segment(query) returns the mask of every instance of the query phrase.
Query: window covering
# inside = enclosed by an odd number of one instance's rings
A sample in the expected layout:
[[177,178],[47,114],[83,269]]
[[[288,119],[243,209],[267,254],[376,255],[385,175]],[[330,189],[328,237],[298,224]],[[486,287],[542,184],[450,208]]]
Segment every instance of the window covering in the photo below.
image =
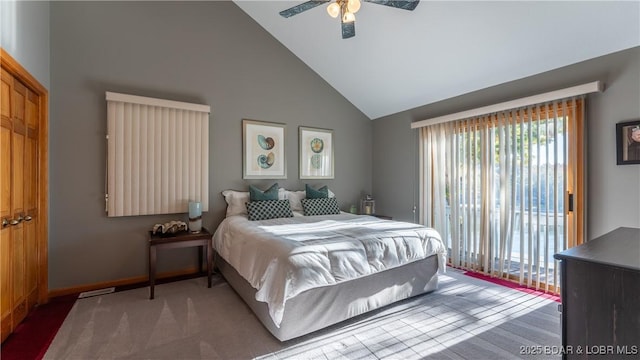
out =
[[129,216],[188,212],[188,201],[201,201],[203,211],[208,211],[208,175],[209,119],[210,107],[206,105],[194,104],[117,93],[107,92],[107,149],[106,210],[109,216]]

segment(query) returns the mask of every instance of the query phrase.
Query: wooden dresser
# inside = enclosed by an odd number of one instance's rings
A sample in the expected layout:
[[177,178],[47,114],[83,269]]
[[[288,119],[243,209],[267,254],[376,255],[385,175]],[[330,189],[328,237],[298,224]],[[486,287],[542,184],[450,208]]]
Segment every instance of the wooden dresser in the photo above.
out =
[[561,263],[562,333],[562,339],[564,354],[563,358],[576,359],[609,358],[640,358],[640,229],[630,228],[619,228],[613,231],[579,246],[554,255]]

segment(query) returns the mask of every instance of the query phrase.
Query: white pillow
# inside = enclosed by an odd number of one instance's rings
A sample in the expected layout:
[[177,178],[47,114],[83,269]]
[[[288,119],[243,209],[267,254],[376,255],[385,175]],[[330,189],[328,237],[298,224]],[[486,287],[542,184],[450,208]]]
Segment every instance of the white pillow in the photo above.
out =
[[[284,198],[290,200],[291,211],[304,211],[302,205],[301,200],[306,198],[306,190],[296,191],[284,190]],[[335,197],[335,194],[328,188],[328,197]]]
[[247,214],[246,204],[250,199],[248,191],[244,192],[232,190],[225,190],[221,192],[225,199],[227,206],[226,217],[237,215]]
[[304,190],[300,191],[291,191],[285,190],[285,198],[289,200],[292,211],[303,211],[303,209],[301,201],[302,199],[306,198],[306,193]]
[[[237,215],[247,215],[246,203],[250,202],[250,195],[248,191],[225,190],[221,192],[225,199],[227,206],[226,217]],[[285,199],[285,191],[283,188],[279,188],[278,193],[278,197],[280,201]]]

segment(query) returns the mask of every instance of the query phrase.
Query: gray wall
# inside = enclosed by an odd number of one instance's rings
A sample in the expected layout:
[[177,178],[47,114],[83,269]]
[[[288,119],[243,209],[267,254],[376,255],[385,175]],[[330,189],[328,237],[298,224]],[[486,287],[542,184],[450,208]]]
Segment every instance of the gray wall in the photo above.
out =
[[45,87],[49,90],[50,84],[49,43],[49,2],[29,1],[1,0],[0,5],[0,46],[5,50]]
[[[229,188],[246,189],[249,183],[265,187],[276,181],[290,189],[302,189],[305,182],[317,185],[329,184],[345,210],[365,192],[373,192],[379,213],[391,215],[398,220],[415,221],[413,210],[418,190],[416,165],[417,135],[410,128],[410,122],[595,80],[604,80],[608,90],[588,97],[588,202],[588,238],[593,238],[621,226],[640,227],[640,166],[615,166],[615,122],[640,118],[640,49],[633,49],[375,120],[368,119],[233,4],[228,2],[173,3],[25,2],[2,1],[2,45],[51,92],[50,137],[50,186],[49,283],[52,290],[146,275],[146,231],[155,223],[187,216],[183,215],[107,218],[103,211],[106,112],[104,96],[105,90],[212,105],[210,159],[211,210],[203,216],[205,225],[213,230],[223,218],[225,206],[219,191]],[[287,180],[244,181],[241,177],[241,122],[243,118],[287,123]],[[300,125],[334,129],[336,146],[336,179],[331,181],[298,181],[297,129]],[[159,271],[173,271],[195,266],[193,248],[159,254]]]
[[[107,218],[104,212],[104,201],[106,108],[105,91],[110,91],[212,105],[210,133],[210,211],[204,214],[204,225],[213,230],[224,217],[225,204],[220,192],[225,189],[247,190],[249,182],[265,188],[275,182],[289,189],[304,189],[304,184],[329,185],[345,211],[365,192],[371,192],[372,159],[371,154],[372,122],[231,2],[213,2],[176,3],[82,2],[51,2],[51,9],[51,205],[49,248],[49,282],[51,290],[142,276],[147,272],[146,233],[155,223],[176,219],[186,220],[186,214],[116,218]],[[242,181],[242,118],[287,123],[286,146],[288,180]],[[298,125],[333,129],[335,148],[335,179],[327,181],[304,181],[298,179]],[[159,272],[174,271],[195,266],[195,249],[179,249],[159,253]]]
[[409,129],[411,122],[501,102],[598,80],[604,81],[606,88],[603,93],[588,95],[587,100],[587,212],[587,238],[592,239],[621,226],[640,227],[640,165],[616,166],[615,123],[640,119],[640,48],[634,48],[534,76],[500,85],[374,120],[373,133],[374,144],[389,143],[394,147],[373,147],[373,157],[376,161],[373,170],[373,192],[377,199],[376,204],[378,212],[387,214],[399,219],[413,219],[412,206],[417,202],[418,182],[415,167],[417,152],[417,131]]

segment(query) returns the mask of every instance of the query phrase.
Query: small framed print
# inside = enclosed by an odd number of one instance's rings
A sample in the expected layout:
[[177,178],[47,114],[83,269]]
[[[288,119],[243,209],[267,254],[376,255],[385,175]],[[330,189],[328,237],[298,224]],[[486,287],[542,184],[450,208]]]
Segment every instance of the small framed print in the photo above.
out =
[[616,134],[617,156],[617,165],[640,164],[640,120],[635,120],[633,121],[625,122],[616,124]]
[[299,163],[300,179],[334,179],[334,153],[333,130],[304,127],[299,127]]
[[286,170],[285,137],[285,124],[243,119],[243,179],[285,179],[287,176]]

